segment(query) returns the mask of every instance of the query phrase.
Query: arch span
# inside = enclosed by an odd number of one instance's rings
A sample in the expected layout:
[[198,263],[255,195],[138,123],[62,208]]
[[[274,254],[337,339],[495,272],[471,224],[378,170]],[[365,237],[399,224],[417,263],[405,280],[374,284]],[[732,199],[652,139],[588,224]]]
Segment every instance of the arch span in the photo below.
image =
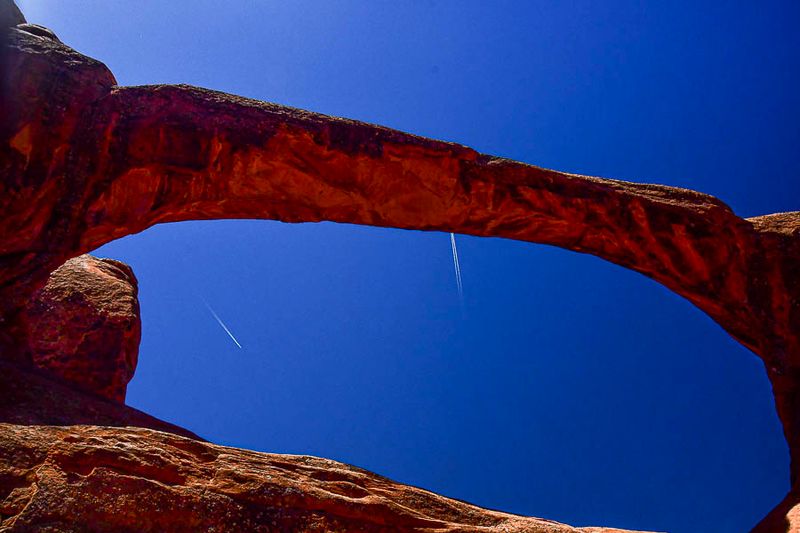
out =
[[0,150],[4,179],[0,187],[0,322],[0,347],[23,363],[26,355],[14,352],[21,331],[13,325],[18,311],[52,271],[66,260],[112,240],[162,222],[222,218],[260,218],[290,222],[327,221],[505,237],[589,253],[651,277],[698,306],[738,340],[765,361],[792,458],[793,484],[800,464],[800,213],[787,213],[742,220],[718,199],[694,191],[567,174],[478,153],[464,146],[421,138],[389,129],[187,86],[118,87],[107,67],[72,50],[46,31],[2,18],[8,27],[0,61],[4,66],[1,97]]

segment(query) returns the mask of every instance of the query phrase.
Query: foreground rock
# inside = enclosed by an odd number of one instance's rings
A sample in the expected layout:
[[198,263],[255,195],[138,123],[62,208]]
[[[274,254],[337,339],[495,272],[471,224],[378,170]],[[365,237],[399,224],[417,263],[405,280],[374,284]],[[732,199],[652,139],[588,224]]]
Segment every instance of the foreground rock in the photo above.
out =
[[615,533],[623,530],[600,528],[575,528],[542,519],[523,517],[487,510],[392,481],[348,465],[312,457],[264,454],[204,443],[192,433],[125,406],[72,388],[38,372],[28,372],[0,359],[0,423],[0,451],[0,532],[62,532],[85,531],[103,532],[376,531],[596,533]]
[[596,528],[574,528],[554,522],[491,511],[398,483],[357,468],[333,461],[305,456],[266,454],[219,446],[150,430],[137,428],[73,427],[37,427],[0,424],[0,502],[1,527],[16,531],[68,531],[89,530],[93,531],[182,532],[213,531],[224,532],[321,531],[410,531],[427,532],[612,533],[619,530]]
[[[800,464],[800,213],[785,213],[743,220],[718,199],[693,191],[566,174],[481,154],[463,146],[420,138],[388,129],[186,86],[117,87],[107,67],[70,49],[44,29],[22,24],[15,10],[3,8],[0,20],[9,26],[0,55],[0,177],[0,354],[19,368],[35,368],[25,308],[53,271],[67,260],[113,240],[162,222],[222,218],[263,218],[290,222],[329,221],[512,238],[590,253],[650,277],[691,301],[765,362],[792,459],[791,478],[794,486],[787,499],[762,525],[760,531],[785,531],[798,503]],[[99,488],[76,483],[87,479],[68,476],[48,503],[66,506]],[[309,484],[307,492],[285,501],[298,505],[296,517],[307,517],[303,502],[317,502]],[[138,485],[113,485],[133,503]],[[385,523],[386,528],[413,529],[409,522]],[[192,514],[192,499],[173,512]],[[39,505],[42,515],[59,511]],[[124,457],[124,445],[109,452]],[[51,435],[31,433],[32,438],[56,438]],[[408,506],[429,518],[413,501]],[[79,477],[93,472],[89,463]]]

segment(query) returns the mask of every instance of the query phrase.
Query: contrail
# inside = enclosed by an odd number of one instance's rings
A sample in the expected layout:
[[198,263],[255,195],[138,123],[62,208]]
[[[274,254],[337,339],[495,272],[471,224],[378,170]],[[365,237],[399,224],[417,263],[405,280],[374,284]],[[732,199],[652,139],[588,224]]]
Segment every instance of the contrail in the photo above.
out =
[[241,345],[229,329],[220,318],[207,302],[203,298],[203,302],[209,311],[219,324],[224,330],[236,345],[241,349],[243,349]]
[[458,257],[458,253],[454,233],[450,232],[450,239],[453,257],[454,266],[457,285],[459,296],[463,302],[463,287],[462,282],[461,271]]

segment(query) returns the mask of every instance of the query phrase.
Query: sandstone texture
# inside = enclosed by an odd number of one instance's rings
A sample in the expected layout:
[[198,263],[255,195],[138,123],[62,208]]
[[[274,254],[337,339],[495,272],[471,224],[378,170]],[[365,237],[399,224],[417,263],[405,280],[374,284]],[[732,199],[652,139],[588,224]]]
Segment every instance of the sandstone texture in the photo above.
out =
[[69,260],[50,275],[47,284],[39,290],[23,311],[20,321],[24,328],[33,365],[82,389],[115,401],[124,402],[127,386],[135,371],[141,332],[136,280],[130,267],[118,261],[83,255]]
[[243,531],[252,532],[293,531],[401,531],[440,532],[613,533],[619,529],[575,528],[554,522],[490,511],[395,482],[360,469],[333,461],[313,457],[259,453],[211,444],[148,429],[87,426],[57,427],[0,425],[0,508],[0,514],[13,517],[2,524],[14,531],[77,531],[154,532]]
[[[58,298],[72,290],[57,281],[63,263],[110,241],[160,223],[193,219],[256,218],[295,222],[329,221],[510,238],[593,254],[654,279],[689,300],[764,361],[790,452],[792,491],[755,530],[761,532],[798,530],[800,453],[800,212],[741,219],[720,200],[695,191],[567,174],[478,153],[464,146],[426,139],[372,125],[317,114],[189,86],[118,87],[107,67],[70,49],[45,29],[22,23],[9,0],[0,0],[0,31],[5,31],[0,58],[0,352],[3,364],[39,383],[57,377],[61,386],[105,406],[96,421],[69,422],[74,413],[38,423],[30,413],[14,418],[15,403],[4,399],[3,419],[14,423],[0,429],[0,512],[3,526],[21,531],[66,530],[79,520],[101,531],[209,530],[224,523],[249,523],[267,530],[291,530],[514,531],[577,531],[568,526],[496,513],[446,499],[330,461],[270,455],[227,449],[145,429],[98,427],[32,427],[24,424],[138,425],[138,417],[108,399],[120,400],[119,384],[135,364],[135,352],[121,351],[138,332],[115,337],[98,375],[108,376],[112,366],[119,379],[111,387],[78,377],[70,368],[89,368],[96,355],[82,352],[79,336],[63,336],[65,351],[59,353],[57,337],[39,337],[49,314],[34,309],[42,296]],[[131,323],[112,318],[122,307],[132,313],[133,275],[117,263],[100,261],[102,274],[93,280],[105,289],[78,288],[76,294],[114,294],[129,303],[92,305],[105,318],[99,327],[121,332]]]

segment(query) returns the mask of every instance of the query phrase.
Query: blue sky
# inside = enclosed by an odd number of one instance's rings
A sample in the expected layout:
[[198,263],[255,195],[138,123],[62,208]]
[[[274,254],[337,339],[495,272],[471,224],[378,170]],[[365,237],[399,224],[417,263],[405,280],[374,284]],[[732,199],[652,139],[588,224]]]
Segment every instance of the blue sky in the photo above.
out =
[[[129,388],[128,403],[221,443],[265,451],[312,454],[348,462],[405,482],[488,507],[571,523],[681,532],[744,532],[763,516],[788,490],[788,457],[762,364],[701,312],[648,279],[592,257],[508,240],[458,237],[465,295],[463,309],[458,297],[447,235],[330,224],[289,225],[262,221],[219,221],[162,225],[105,246],[95,253],[130,262],[140,281],[143,329],[139,368]],[[559,170],[692,188],[718,196],[743,216],[799,209],[797,177],[800,166],[800,39],[798,2],[644,2],[310,1],[155,2],[28,0],[19,3],[29,20],[52,28],[65,43],[108,64],[121,84],[190,83],[321,112],[373,122]],[[235,346],[202,303],[207,300],[244,346]]]

